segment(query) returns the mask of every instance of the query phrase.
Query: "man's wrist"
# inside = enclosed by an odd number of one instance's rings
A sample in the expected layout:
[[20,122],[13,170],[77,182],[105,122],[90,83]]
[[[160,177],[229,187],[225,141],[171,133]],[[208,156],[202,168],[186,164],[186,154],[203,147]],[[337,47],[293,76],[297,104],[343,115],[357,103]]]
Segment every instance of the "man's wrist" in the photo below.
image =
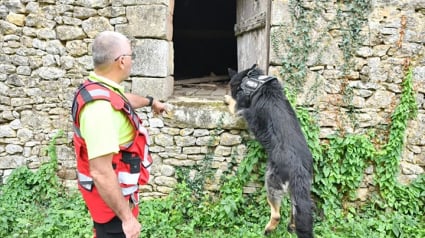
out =
[[151,107],[153,104],[154,98],[151,96],[146,96],[146,97],[149,101],[148,105],[146,105]]

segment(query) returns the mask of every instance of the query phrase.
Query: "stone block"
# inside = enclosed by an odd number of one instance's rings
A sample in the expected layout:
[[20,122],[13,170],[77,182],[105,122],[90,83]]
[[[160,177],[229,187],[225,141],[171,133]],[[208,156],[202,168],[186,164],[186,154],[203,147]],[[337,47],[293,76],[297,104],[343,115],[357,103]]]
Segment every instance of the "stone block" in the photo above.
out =
[[103,8],[108,6],[109,2],[108,0],[78,0],[77,3],[85,7],[92,8]]
[[6,17],[7,21],[17,26],[24,26],[25,24],[25,15],[21,14],[12,13],[12,12]]
[[132,75],[137,76],[160,77],[165,77],[169,76],[172,72],[172,59],[173,57],[171,48],[172,46],[170,43],[164,40],[146,39],[139,40],[135,40],[135,43],[133,47],[133,51],[137,56],[133,63]]
[[161,5],[140,5],[138,6],[130,6],[126,8],[127,12],[128,25],[126,27],[126,31],[133,37],[143,37],[165,39],[172,39],[166,36],[170,34],[170,32],[168,28],[170,15],[169,15],[167,6]]
[[86,38],[86,36],[82,29],[80,27],[76,26],[69,26],[61,25],[63,26],[58,26],[56,29],[56,34],[59,40],[63,41],[72,40],[82,39]]
[[1,159],[0,160],[0,169],[14,169],[19,167],[25,165],[25,159],[23,156],[17,155],[9,155],[7,156],[6,156]]
[[272,10],[271,19],[271,25],[283,25],[292,26],[291,17],[292,13],[289,5],[290,5],[288,0],[274,0],[276,1],[272,1],[272,5],[271,10]]
[[173,89],[174,81],[173,77],[169,76],[171,77],[159,78],[132,78],[132,87],[131,89],[132,93],[138,94],[143,96],[150,95],[157,99],[161,100],[165,100],[173,94]]
[[244,119],[230,114],[227,107],[222,100],[218,101],[208,100],[197,98],[176,97],[168,100],[170,107],[169,113],[163,116],[165,125],[172,127],[176,127],[183,128],[187,127],[208,129],[212,128],[216,128],[219,123],[222,129],[226,129],[230,128],[235,129],[244,129],[248,128]]
[[89,38],[95,38],[97,35],[99,33],[106,30],[111,31],[113,31],[113,26],[111,26],[108,19],[103,17],[91,17],[88,19],[82,22],[82,28]]
[[7,21],[1,20],[0,21],[0,32],[4,35],[10,34],[14,34],[18,31],[18,27],[14,24]]

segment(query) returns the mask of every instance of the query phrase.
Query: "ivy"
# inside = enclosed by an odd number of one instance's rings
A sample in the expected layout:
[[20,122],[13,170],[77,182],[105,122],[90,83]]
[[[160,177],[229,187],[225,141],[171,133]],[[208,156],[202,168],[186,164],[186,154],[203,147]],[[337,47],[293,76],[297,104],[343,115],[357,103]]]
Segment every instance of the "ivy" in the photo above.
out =
[[[407,74],[403,82],[403,91],[401,96],[400,103],[391,117],[392,123],[389,136],[389,141],[384,147],[381,153],[379,153],[376,159],[376,174],[382,174],[386,176],[376,177],[375,182],[379,186],[382,196],[387,202],[383,207],[389,207],[403,212],[404,213],[420,214],[425,204],[425,199],[423,195],[425,188],[422,177],[409,186],[402,186],[396,181],[399,165],[399,159],[401,156],[405,138],[405,133],[408,121],[415,118],[417,114],[417,106],[413,89],[412,80],[412,69],[410,69]],[[406,201],[417,201],[412,204]]]
[[[399,166],[399,160],[404,144],[404,140],[408,121],[415,118],[417,111],[417,107],[412,82],[412,70],[410,69],[407,73],[402,85],[403,89],[400,101],[393,114],[388,140],[381,150],[376,149],[372,142],[372,135],[362,134],[349,134],[341,136],[336,135],[330,138],[328,143],[322,145],[322,154],[317,148],[317,140],[311,140],[312,136],[306,135],[315,160],[315,181],[313,191],[317,198],[318,205],[328,224],[333,224],[340,227],[340,219],[348,219],[358,212],[380,214],[390,209],[396,211],[395,215],[403,219],[410,219],[415,224],[422,221],[414,217],[422,217],[423,209],[425,205],[425,176],[421,175],[408,186],[402,185],[396,180]],[[365,170],[366,166],[375,166],[374,181],[377,188],[377,194],[371,198],[365,205],[356,207],[354,200]],[[385,232],[385,236],[392,233],[398,237],[407,232],[408,227],[379,227]],[[309,127],[304,110],[296,112],[303,117],[301,121],[303,127]]]
[[350,69],[354,68],[353,57],[356,51],[362,44],[365,39],[362,35],[361,31],[362,31],[361,27],[367,23],[367,17],[371,9],[371,0],[357,0],[355,1],[341,1],[340,5],[337,9],[337,13],[336,18],[332,25],[338,24],[339,29],[340,28],[342,36],[342,40],[340,44],[340,48],[342,49],[344,58],[343,71],[345,74],[349,73]]
[[[307,64],[308,58],[311,52],[311,49],[317,46],[311,39],[310,33],[314,26],[313,20],[319,12],[315,11],[310,15],[302,5],[300,1],[295,1],[293,0],[289,2],[292,13],[291,18],[295,25],[291,36],[285,38],[283,44],[287,47],[288,51],[283,58],[281,64],[282,65],[281,74],[295,92],[298,93],[303,91],[302,87],[306,77],[308,68]],[[286,26],[281,26],[280,30],[271,35],[272,41],[272,46],[276,53],[278,48],[282,47],[282,41],[281,39],[287,32]]]

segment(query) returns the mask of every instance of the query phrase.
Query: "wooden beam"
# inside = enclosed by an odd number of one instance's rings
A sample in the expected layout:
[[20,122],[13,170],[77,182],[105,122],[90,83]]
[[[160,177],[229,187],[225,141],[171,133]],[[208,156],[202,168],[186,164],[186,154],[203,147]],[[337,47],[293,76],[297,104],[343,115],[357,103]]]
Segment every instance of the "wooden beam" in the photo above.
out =
[[233,33],[230,29],[230,31],[226,30],[220,30],[200,29],[195,30],[187,29],[175,29],[174,32],[174,38],[189,39],[233,39],[234,37]]
[[259,28],[262,28],[266,26],[266,18],[267,14],[266,12],[262,12],[244,21],[239,24],[235,24],[234,30],[235,32],[235,36],[237,36],[243,34],[243,33],[255,30]]
[[192,84],[201,83],[209,83],[223,81],[229,80],[229,76],[224,75],[220,75],[218,76],[210,76],[195,78],[186,79],[182,80],[178,80],[174,81],[174,85]]

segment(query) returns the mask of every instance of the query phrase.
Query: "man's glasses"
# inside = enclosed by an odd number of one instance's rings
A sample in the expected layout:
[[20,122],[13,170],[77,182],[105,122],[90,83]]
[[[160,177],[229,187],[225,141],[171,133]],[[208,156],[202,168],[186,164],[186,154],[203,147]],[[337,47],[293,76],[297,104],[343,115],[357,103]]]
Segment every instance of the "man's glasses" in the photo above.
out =
[[124,54],[120,55],[113,60],[116,61],[121,57],[127,56],[132,58],[133,61],[136,57],[136,54],[134,52],[131,54]]

